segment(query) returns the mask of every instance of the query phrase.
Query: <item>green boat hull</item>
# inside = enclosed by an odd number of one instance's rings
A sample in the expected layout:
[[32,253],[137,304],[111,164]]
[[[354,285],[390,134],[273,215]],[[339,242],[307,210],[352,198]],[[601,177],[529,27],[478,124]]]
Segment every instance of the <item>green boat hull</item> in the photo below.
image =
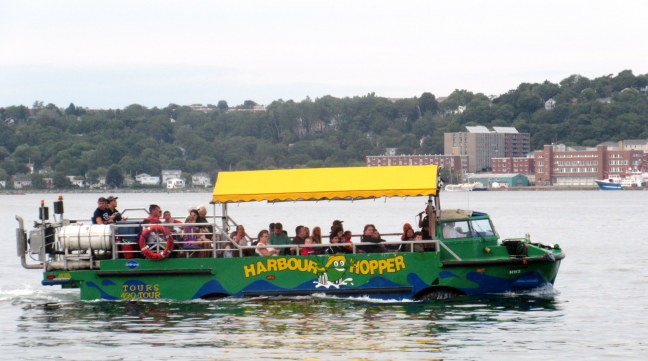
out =
[[60,285],[64,288],[80,288],[82,300],[106,299],[111,300],[156,299],[186,300],[232,296],[245,297],[323,294],[345,297],[357,297],[368,296],[372,298],[400,300],[409,299],[425,299],[443,292],[471,295],[508,292],[537,288],[554,282],[563,254],[556,251],[543,256],[520,259],[510,258],[490,258],[456,261],[442,260],[440,252],[364,254],[272,257],[208,258],[175,258],[159,260],[135,259],[102,260],[98,270],[59,271],[45,272],[42,284],[47,285]]

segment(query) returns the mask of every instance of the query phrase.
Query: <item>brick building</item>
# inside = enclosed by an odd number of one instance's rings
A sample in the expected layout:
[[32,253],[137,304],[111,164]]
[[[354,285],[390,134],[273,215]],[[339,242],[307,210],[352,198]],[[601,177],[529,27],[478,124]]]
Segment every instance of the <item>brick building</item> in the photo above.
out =
[[391,166],[414,165],[437,165],[444,168],[451,168],[459,172],[466,169],[463,166],[467,164],[467,160],[465,156],[453,155],[381,155],[379,156],[366,156],[366,163],[368,167],[379,166]]
[[492,158],[491,163],[492,173],[497,174],[505,174],[512,173],[529,175],[530,174],[534,174],[535,168],[534,166],[535,162],[533,158],[527,157],[506,157],[504,158]]
[[543,150],[534,152],[535,164],[535,175],[536,185],[544,186],[553,185],[594,185],[594,180],[623,175],[634,170],[640,170],[644,161],[644,152],[639,150],[610,149],[602,144],[593,149],[589,148],[582,150],[568,148],[563,145],[545,145]]

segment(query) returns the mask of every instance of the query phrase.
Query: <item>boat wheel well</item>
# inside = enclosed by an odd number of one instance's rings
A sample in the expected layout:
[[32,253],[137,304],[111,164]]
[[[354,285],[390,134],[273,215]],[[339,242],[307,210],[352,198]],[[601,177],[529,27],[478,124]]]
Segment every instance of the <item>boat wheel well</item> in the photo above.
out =
[[453,287],[441,286],[433,286],[425,289],[417,293],[414,297],[415,300],[423,301],[448,299],[458,297],[466,294],[462,291]]
[[231,296],[230,295],[225,293],[209,293],[211,294],[207,294],[200,297],[200,299],[211,300],[215,300],[227,297]]

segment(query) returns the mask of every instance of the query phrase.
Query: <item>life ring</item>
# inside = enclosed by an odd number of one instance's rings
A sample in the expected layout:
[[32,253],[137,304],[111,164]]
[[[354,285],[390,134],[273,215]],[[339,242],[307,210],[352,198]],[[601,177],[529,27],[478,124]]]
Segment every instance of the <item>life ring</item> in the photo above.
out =
[[156,260],[164,259],[169,256],[173,249],[174,241],[170,231],[165,227],[157,225],[152,225],[152,226],[145,228],[140,235],[138,242],[141,252],[147,259]]

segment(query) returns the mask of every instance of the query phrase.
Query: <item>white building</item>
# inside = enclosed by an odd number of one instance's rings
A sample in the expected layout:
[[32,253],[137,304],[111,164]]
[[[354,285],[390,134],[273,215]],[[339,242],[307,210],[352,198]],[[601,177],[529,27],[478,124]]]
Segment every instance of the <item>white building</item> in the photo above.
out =
[[180,170],[163,170],[161,171],[162,183],[166,184],[168,179],[175,178],[183,178],[181,177],[182,171]]
[[77,176],[66,176],[68,179],[71,185],[76,186],[74,187],[84,188],[85,186],[85,181],[83,177]]
[[152,176],[145,173],[142,173],[135,176],[135,179],[139,184],[144,185],[159,185],[160,183],[160,177],[156,176]]
[[211,186],[211,180],[208,174],[204,172],[198,172],[200,173],[196,173],[192,174],[192,186],[195,187],[204,187],[206,188]]
[[554,109],[556,105],[556,101],[552,98],[549,98],[544,104],[544,108],[547,110],[552,110]]
[[19,177],[14,177],[13,183],[14,185],[14,189],[17,189],[30,188],[32,185],[31,179],[26,177],[18,176]]

